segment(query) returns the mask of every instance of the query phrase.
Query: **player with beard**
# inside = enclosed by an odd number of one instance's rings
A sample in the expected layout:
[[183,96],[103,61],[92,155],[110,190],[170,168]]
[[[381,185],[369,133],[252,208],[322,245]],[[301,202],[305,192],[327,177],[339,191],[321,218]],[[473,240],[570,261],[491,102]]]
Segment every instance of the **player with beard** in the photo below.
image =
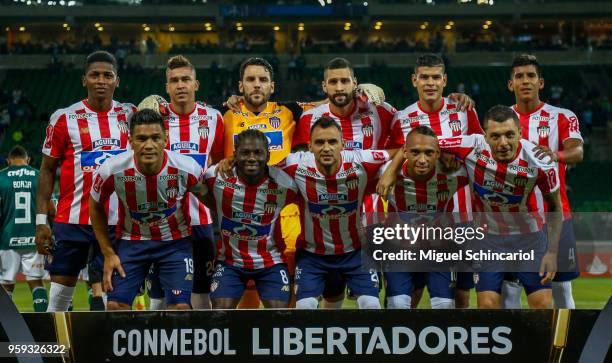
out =
[[[541,157],[550,157],[553,161],[558,162],[558,171],[560,186],[560,193],[563,206],[563,220],[559,251],[559,258],[558,262],[561,269],[556,275],[552,283],[552,293],[555,308],[576,308],[572,293],[571,281],[579,276],[578,264],[576,252],[576,242],[574,233],[569,200],[567,196],[565,178],[568,165],[574,165],[581,162],[583,158],[583,141],[579,127],[579,122],[575,114],[570,110],[550,105],[541,101],[539,92],[544,88],[544,82],[540,65],[535,56],[522,54],[515,57],[512,64],[508,89],[514,93],[517,102],[512,108],[518,115],[520,119],[523,138],[537,144],[536,150]],[[505,281],[503,291],[505,308],[521,308],[520,297],[521,287],[515,282]],[[540,190],[536,188],[535,194],[540,212],[545,210],[545,204]]]
[[[87,89],[87,98],[68,107],[58,110],[51,116],[42,148],[43,158],[39,176],[37,195],[36,240],[38,252],[53,257],[47,268],[51,277],[48,311],[67,311],[71,303],[79,273],[87,264],[90,247],[97,248],[96,238],[90,224],[88,200],[93,180],[93,174],[108,158],[126,151],[128,144],[128,119],[135,110],[134,106],[113,100],[114,91],[119,85],[116,60],[109,52],[97,51],[87,56],[81,85]],[[47,220],[47,216],[58,167],[60,168],[58,205],[53,227],[53,236]],[[111,196],[108,201],[108,224],[115,226],[117,219],[117,197]],[[104,310],[101,288],[95,288],[92,310]],[[101,282],[101,270],[97,277],[90,273],[90,282]]]
[[283,206],[296,200],[297,188],[292,178],[280,169],[272,166],[267,166],[270,156],[268,140],[264,134],[257,130],[246,130],[237,135],[235,141],[234,176],[228,177],[216,172],[216,166],[209,168],[205,177],[216,211],[220,228],[221,243],[211,289],[213,308],[222,309],[236,308],[243,294],[248,281],[254,281],[265,308],[287,308],[290,300],[290,283],[286,257],[284,253],[285,245],[280,228],[280,212]]

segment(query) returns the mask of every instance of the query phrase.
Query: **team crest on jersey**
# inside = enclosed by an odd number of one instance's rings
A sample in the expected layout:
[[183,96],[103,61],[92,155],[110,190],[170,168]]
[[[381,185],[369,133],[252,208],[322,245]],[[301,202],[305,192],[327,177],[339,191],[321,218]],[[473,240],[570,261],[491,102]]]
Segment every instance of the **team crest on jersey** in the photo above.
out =
[[452,131],[457,132],[461,131],[461,122],[458,120],[451,120],[449,123],[449,125]]
[[174,295],[177,296],[181,295],[182,291],[182,290],[177,289],[173,289],[171,290]]
[[266,202],[264,205],[264,212],[270,214],[275,212],[277,208],[277,204],[274,202]]
[[178,194],[178,188],[176,187],[169,187],[166,191],[166,196],[167,198],[172,199],[176,198]]
[[203,138],[207,138],[209,134],[209,127],[205,125],[198,127],[198,134]]
[[274,128],[279,128],[281,123],[281,122],[280,118],[276,116],[273,116],[269,118],[269,124]]
[[127,121],[119,121],[118,123],[118,127],[121,133],[127,134],[129,132],[129,128],[128,123]]
[[520,176],[518,176],[514,178],[514,182],[515,186],[520,187],[525,187],[527,184],[528,179],[524,177]]
[[363,125],[362,127],[362,131],[363,135],[367,137],[371,137],[373,135],[374,131],[374,129],[372,125]]
[[547,138],[549,135],[550,131],[550,127],[547,125],[542,125],[538,127],[537,126],[537,131],[538,135],[542,138]]
[[356,189],[359,185],[359,181],[358,178],[349,178],[346,180],[346,184],[348,188],[348,189],[352,190]]
[[441,191],[437,191],[436,195],[438,200],[441,201],[445,201],[449,199],[449,194],[450,194],[449,190],[439,190]]

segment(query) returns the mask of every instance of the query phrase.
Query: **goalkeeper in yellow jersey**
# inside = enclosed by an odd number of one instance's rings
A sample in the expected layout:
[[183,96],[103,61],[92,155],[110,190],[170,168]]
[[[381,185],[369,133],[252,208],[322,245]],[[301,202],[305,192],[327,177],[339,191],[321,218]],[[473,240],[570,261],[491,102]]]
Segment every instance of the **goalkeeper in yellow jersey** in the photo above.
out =
[[[274,72],[269,62],[261,58],[248,58],[241,65],[239,71],[239,91],[243,97],[231,97],[227,106],[220,108],[224,118],[224,154],[226,158],[232,158],[234,151],[234,138],[242,131],[248,129],[256,129],[268,136],[270,155],[269,165],[274,165],[281,161],[290,153],[294,131],[297,123],[303,112],[321,103],[275,102],[269,100],[275,89]],[[281,222],[283,237],[287,246],[286,254],[289,260],[289,267],[292,274],[294,267],[293,257],[295,250],[295,242],[300,232],[299,212],[295,203],[284,208],[281,214]],[[373,103],[384,101],[384,95],[379,87],[367,85],[358,92],[364,92]],[[259,302],[254,289],[250,289],[243,297],[240,307],[247,308],[259,308]]]

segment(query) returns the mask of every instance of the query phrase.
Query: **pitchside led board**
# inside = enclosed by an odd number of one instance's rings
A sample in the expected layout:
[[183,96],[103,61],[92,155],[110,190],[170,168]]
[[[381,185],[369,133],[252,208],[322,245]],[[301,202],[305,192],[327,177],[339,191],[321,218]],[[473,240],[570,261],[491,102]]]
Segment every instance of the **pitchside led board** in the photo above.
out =
[[[4,311],[2,317],[3,329],[0,333],[2,362],[17,361],[14,351],[44,351],[38,362],[196,362],[350,362],[497,362],[593,363],[611,362],[612,354],[606,355],[612,323],[612,302],[603,310],[453,310],[373,311],[341,310],[310,311],[290,310],[265,311],[260,310],[169,312],[118,312],[26,313],[19,315]],[[27,341],[10,339],[26,335],[30,330],[33,340]],[[20,356],[34,358],[33,353]]]

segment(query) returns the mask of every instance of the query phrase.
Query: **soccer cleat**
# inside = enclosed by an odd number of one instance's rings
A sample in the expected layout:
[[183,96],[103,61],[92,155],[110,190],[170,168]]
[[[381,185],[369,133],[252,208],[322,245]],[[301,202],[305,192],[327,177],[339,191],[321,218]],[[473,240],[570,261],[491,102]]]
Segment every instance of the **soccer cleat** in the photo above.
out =
[[144,295],[139,295],[135,297],[134,304],[133,303],[134,310],[146,310],[145,300]]

